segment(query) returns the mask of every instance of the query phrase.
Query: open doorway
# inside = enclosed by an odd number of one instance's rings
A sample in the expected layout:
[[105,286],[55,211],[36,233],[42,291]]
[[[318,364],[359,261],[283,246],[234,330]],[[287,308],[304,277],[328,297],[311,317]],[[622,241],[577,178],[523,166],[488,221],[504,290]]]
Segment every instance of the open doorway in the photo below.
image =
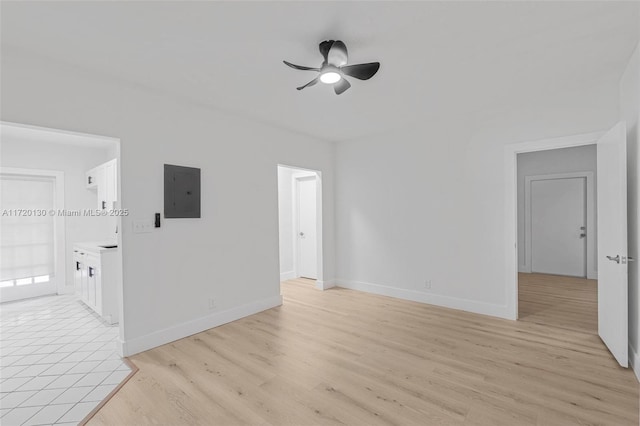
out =
[[[620,122],[605,132],[562,137],[509,145],[505,146],[506,200],[506,250],[507,314],[509,318],[518,319],[520,312],[519,268],[523,267],[519,251],[527,242],[519,241],[518,234],[525,232],[518,227],[518,155],[525,153],[545,152],[558,149],[596,145],[597,183],[594,187],[597,199],[596,230],[590,231],[588,218],[584,230],[580,229],[579,238],[592,238],[596,240],[594,255],[598,261],[593,265],[597,268],[597,333],[618,363],[624,367],[628,367],[628,262],[632,260],[627,254],[627,217],[626,128],[624,122]],[[588,174],[574,175],[582,172],[564,172],[555,177],[571,179],[579,178],[573,186],[587,189],[586,200],[589,194]],[[542,199],[559,190],[557,185],[549,184],[552,188],[537,188]],[[562,293],[547,297],[547,301],[562,298]],[[586,274],[589,279],[589,256],[587,251]],[[552,212],[552,207],[542,208],[542,213]],[[569,202],[564,198],[557,203],[564,205]],[[542,301],[534,301],[543,310]],[[558,253],[557,247],[552,247],[552,252]],[[567,205],[562,210],[574,208]],[[564,291],[570,286],[565,282]],[[553,260],[547,259],[547,267]],[[584,279],[579,276],[570,279]],[[583,176],[585,181],[579,182]],[[552,223],[548,220],[542,223]],[[520,274],[530,273],[525,271]]]
[[133,373],[128,363],[121,358],[119,340],[123,334],[122,301],[122,255],[121,218],[129,212],[121,208],[120,143],[118,139],[13,123],[0,122],[2,153],[0,160],[0,192],[2,267],[0,271],[0,307],[2,318],[0,340],[3,350],[0,360],[3,366],[3,422],[21,424],[26,421],[34,424],[79,423],[104,402],[105,398]]
[[279,230],[280,260],[280,282],[295,280],[296,283],[313,286],[322,289],[322,199],[321,172],[291,166],[277,165],[278,186]]
[[517,154],[518,230],[518,316],[520,320],[597,334],[597,233],[595,227],[597,204],[596,196],[597,156],[595,144],[575,147],[523,153]]

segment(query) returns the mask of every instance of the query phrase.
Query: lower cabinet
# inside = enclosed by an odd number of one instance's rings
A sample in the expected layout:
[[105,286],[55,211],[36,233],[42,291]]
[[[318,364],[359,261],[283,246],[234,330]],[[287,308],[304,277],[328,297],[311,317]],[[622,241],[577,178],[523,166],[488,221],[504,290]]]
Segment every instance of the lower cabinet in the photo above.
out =
[[92,309],[108,323],[113,324],[118,322],[117,283],[117,274],[116,251],[109,251],[91,250],[85,247],[74,246],[74,260],[75,264],[74,279],[74,286],[76,294],[86,305]]

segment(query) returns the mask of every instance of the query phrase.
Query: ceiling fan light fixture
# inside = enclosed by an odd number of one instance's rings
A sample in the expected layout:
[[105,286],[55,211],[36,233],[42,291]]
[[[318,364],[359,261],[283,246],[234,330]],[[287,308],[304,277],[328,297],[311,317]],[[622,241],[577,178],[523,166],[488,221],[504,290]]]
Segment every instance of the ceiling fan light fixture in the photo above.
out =
[[285,61],[282,62],[289,67],[298,70],[319,72],[317,76],[307,83],[295,89],[300,90],[316,85],[319,82],[329,85],[333,85],[333,89],[336,95],[340,95],[350,88],[351,85],[346,77],[353,77],[360,80],[367,80],[374,76],[378,71],[380,67],[380,63],[376,62],[348,65],[348,57],[346,45],[341,41],[337,40],[325,40],[319,44],[319,50],[324,60],[319,68],[298,65]]
[[338,72],[332,71],[328,71],[321,74],[320,77],[321,82],[327,84],[332,84],[336,83],[341,80],[341,76]]

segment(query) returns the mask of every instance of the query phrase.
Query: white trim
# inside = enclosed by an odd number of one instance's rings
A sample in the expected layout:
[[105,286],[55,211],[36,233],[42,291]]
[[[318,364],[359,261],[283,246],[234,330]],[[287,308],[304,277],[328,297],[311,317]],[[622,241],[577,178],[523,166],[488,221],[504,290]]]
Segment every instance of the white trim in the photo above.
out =
[[532,240],[531,229],[531,185],[532,181],[563,179],[574,178],[586,178],[586,233],[587,237],[585,258],[586,262],[585,276],[590,279],[597,279],[597,263],[595,239],[591,237],[596,235],[595,220],[594,173],[590,171],[584,171],[582,172],[560,173],[553,174],[525,176],[524,193],[524,224],[525,228],[524,243],[524,263],[521,267],[520,272],[532,273],[532,261],[531,257],[532,251],[531,244]]
[[638,381],[640,382],[640,355],[636,352],[631,344],[631,342],[629,342],[629,365],[632,369],[633,370]]
[[287,271],[289,272],[280,273],[280,282],[290,280],[296,278],[295,272],[293,271]]
[[321,290],[323,291],[336,286],[336,284],[335,280],[326,280],[324,281],[316,280],[316,289]]
[[517,274],[518,266],[517,227],[517,154],[526,152],[530,152],[595,144],[604,132],[568,136],[517,143],[506,145],[504,149],[505,211],[505,289],[507,304],[506,308],[508,314],[506,318],[516,320],[518,316],[518,283]]
[[119,351],[122,356],[130,356],[186,337],[272,308],[282,305],[282,296],[278,295],[221,311],[212,313],[203,317],[188,321],[160,330],[138,337],[124,341],[118,340]]
[[[67,286],[66,275],[66,239],[65,216],[56,214],[54,218],[54,274],[57,294],[65,294],[73,292],[73,286]],[[64,172],[57,170],[51,170],[5,167],[0,167],[0,174],[9,175],[35,176],[50,177],[54,178],[55,184],[55,192],[54,197],[55,201],[54,208],[56,211],[65,209],[65,187]],[[27,292],[25,298],[34,297],[33,292]],[[12,299],[2,300],[2,302],[17,300],[19,299]]]
[[357,281],[337,279],[336,286],[385,296],[423,303],[480,314],[503,318],[510,319],[510,312],[507,305],[499,305],[448,296],[405,289],[383,285]]

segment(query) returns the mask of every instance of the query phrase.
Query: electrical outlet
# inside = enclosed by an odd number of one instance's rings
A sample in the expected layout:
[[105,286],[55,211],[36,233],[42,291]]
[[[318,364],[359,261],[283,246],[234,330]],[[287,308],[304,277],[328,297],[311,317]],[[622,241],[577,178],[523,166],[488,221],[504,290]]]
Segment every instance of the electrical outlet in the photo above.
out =
[[432,282],[430,281],[432,280],[425,280],[424,283],[424,288],[427,289],[431,289]]
[[211,310],[215,309],[216,307],[215,300],[213,298],[209,298],[208,301],[208,309]]

